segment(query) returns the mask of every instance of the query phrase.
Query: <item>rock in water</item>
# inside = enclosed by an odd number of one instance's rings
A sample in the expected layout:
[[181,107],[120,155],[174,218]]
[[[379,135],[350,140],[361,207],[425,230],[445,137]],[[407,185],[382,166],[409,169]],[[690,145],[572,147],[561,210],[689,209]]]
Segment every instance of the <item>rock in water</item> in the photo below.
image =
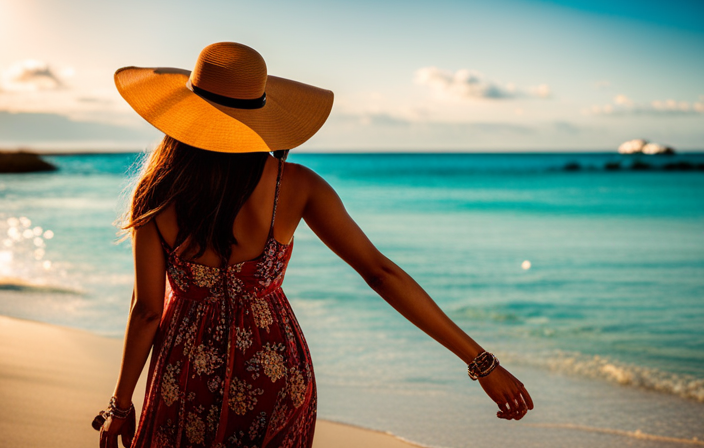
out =
[[648,163],[646,163],[639,160],[635,160],[632,164],[631,166],[631,170],[636,170],[640,171],[649,170],[653,167]]
[[619,146],[618,151],[621,154],[635,154],[656,155],[670,155],[675,153],[674,149],[670,147],[656,143],[651,143],[643,139],[635,139],[623,143]]
[[2,151],[0,154],[0,173],[20,173],[39,172],[54,171],[58,168],[50,163],[40,158],[38,154],[22,151],[13,151],[15,152]]
[[645,139],[635,139],[625,142],[619,146],[618,151],[621,154],[628,154],[641,153],[643,149],[648,143]]
[[569,162],[562,168],[566,171],[577,171],[581,170],[581,166],[579,163],[575,162]]
[[671,155],[675,152],[673,148],[669,147],[656,143],[647,143],[642,148],[642,153],[649,155]]

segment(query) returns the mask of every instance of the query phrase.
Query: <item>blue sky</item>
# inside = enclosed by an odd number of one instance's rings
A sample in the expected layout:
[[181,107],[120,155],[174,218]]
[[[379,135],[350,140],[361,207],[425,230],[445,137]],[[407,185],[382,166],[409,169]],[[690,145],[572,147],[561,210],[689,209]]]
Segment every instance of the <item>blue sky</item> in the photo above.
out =
[[302,150],[531,151],[611,150],[627,139],[644,138],[685,150],[704,149],[704,7],[703,1],[539,1],[501,0],[490,2],[456,1],[262,1],[252,2],[204,0],[198,3],[177,1],[0,0],[0,147],[27,146],[46,150],[140,149],[150,145],[160,136],[122,101],[112,83],[112,73],[121,66],[170,66],[191,69],[201,48],[216,41],[238,41],[256,48],[266,59],[269,73],[332,89],[337,97],[327,125]]

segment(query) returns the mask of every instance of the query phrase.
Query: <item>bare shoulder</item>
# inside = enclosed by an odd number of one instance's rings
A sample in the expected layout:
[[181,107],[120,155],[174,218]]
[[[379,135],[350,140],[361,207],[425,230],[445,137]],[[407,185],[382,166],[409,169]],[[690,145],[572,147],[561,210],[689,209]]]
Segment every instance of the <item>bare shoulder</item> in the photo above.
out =
[[176,222],[176,208],[174,202],[168,205],[155,216],[153,221],[155,221],[160,230],[170,227]]
[[310,168],[294,163],[287,163],[285,167],[286,172],[282,185],[282,193],[285,197],[286,203],[290,206],[294,216],[298,219],[303,218],[309,220],[312,210],[326,211],[332,213],[330,206],[337,196],[333,189],[323,178]]
[[158,236],[156,228],[156,223],[154,219],[153,219],[142,225],[138,227],[135,227],[134,232],[134,238],[142,241],[146,240],[150,240]]
[[315,171],[303,165],[297,163],[287,162],[285,164],[285,176],[295,182],[297,186],[306,186],[312,184],[322,179]]
[[313,170],[303,165],[286,162],[285,169],[286,174],[284,176],[291,185],[295,185],[295,189],[298,194],[307,197],[314,193],[318,192],[322,189],[331,188],[327,182],[318,174]]
[[158,226],[158,230],[167,242],[172,246],[175,241],[178,231],[175,205],[172,203],[158,213],[150,223],[154,222],[155,231]]

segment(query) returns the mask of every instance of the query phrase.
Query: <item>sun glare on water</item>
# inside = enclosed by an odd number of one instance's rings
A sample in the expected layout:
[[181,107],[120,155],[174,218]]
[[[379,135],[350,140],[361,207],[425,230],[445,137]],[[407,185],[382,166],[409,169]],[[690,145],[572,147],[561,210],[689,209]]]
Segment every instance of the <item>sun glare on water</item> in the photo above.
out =
[[46,271],[52,269],[52,262],[45,259],[46,251],[46,241],[54,238],[54,231],[46,230],[39,226],[32,227],[32,221],[26,217],[10,217],[0,227],[0,231],[6,224],[5,238],[1,240],[2,246],[0,253],[0,277],[11,278],[29,278],[42,277],[37,275],[37,267]]

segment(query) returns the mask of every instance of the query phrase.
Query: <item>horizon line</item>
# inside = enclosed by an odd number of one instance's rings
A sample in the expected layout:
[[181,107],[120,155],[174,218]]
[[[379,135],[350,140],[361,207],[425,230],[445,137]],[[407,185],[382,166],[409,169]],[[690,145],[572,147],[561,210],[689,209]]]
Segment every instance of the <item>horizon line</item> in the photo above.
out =
[[[405,149],[384,149],[370,150],[346,149],[334,150],[330,149],[322,150],[294,150],[296,154],[317,155],[401,155],[411,155],[415,154],[424,155],[435,155],[500,154],[512,155],[527,154],[591,154],[640,155],[638,154],[620,154],[617,150],[609,149],[550,150],[538,149],[525,149],[463,150],[449,149],[427,150]],[[13,153],[22,152],[34,154],[41,156],[65,156],[88,155],[107,155],[136,154],[146,152],[151,152],[151,149],[144,149],[140,150],[132,149],[81,150],[72,151],[58,150],[43,150],[31,148],[24,148],[8,149],[0,148],[0,153]],[[683,154],[704,154],[704,149],[686,149],[677,151],[674,155]]]

